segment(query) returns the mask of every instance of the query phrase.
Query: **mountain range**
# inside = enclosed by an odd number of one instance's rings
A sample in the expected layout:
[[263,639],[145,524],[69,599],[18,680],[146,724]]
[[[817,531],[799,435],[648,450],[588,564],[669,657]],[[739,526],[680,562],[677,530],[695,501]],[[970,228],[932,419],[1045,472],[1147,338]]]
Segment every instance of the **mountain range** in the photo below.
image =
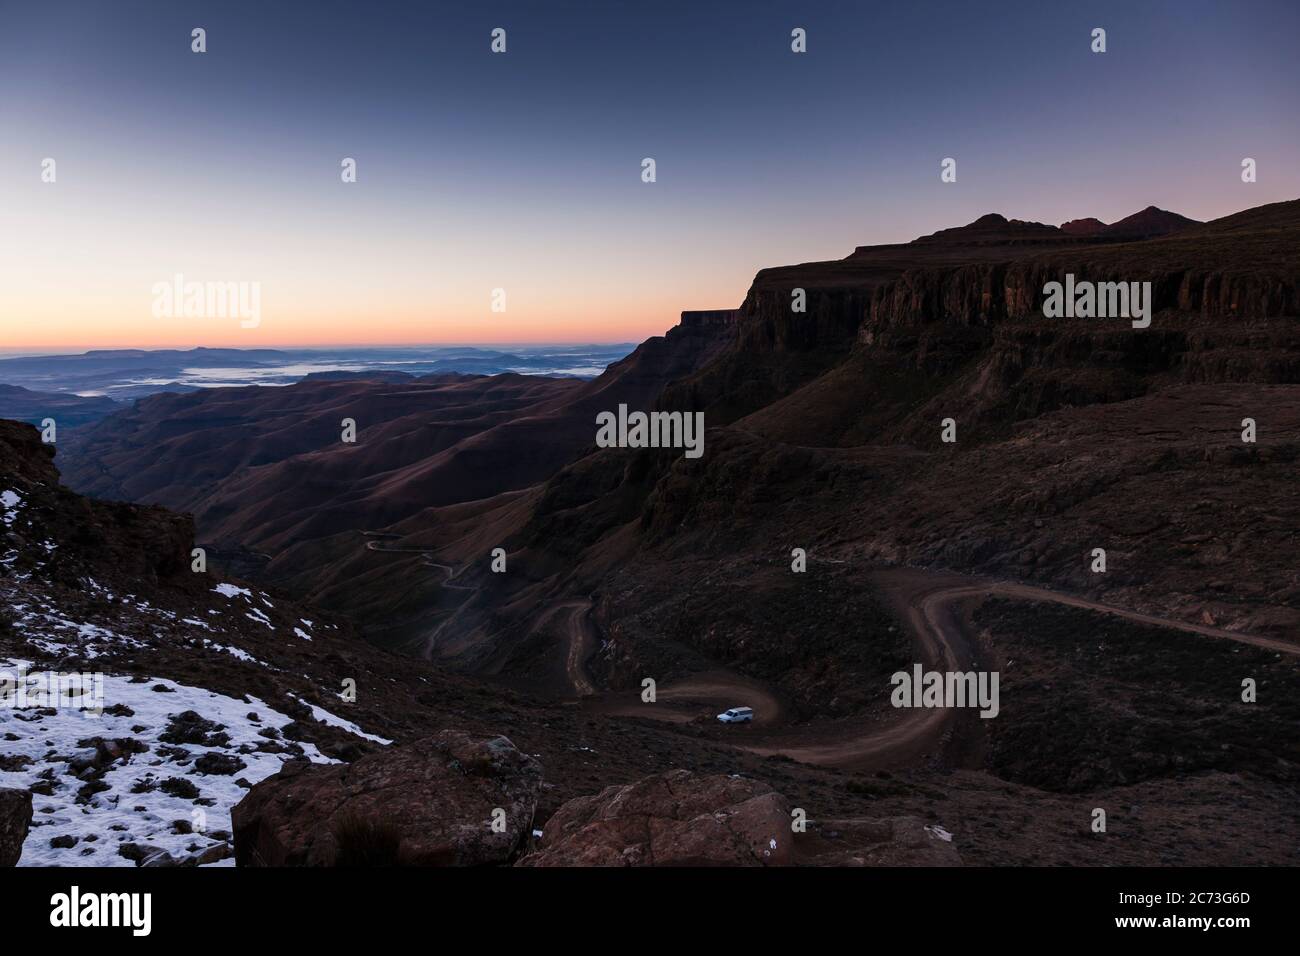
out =
[[[592,377],[632,349],[631,344],[524,346],[507,349],[456,346],[275,349],[196,348],[190,349],[106,349],[74,354],[0,356],[0,381],[35,392],[63,394],[66,408],[71,408],[77,395],[87,400],[76,407],[80,413],[91,413],[106,407],[105,398],[121,404],[158,392],[184,392],[204,388],[250,385],[286,385],[297,381],[346,378],[361,373],[398,382],[427,374],[494,374],[506,372],[581,378]],[[0,416],[24,421],[23,405],[0,393]]]
[[[271,620],[208,637],[308,681],[257,692],[286,722],[300,713],[287,694],[333,713],[338,706],[314,691],[358,670],[395,683],[345,718],[392,747],[352,734],[352,749],[258,781],[231,820],[233,852],[242,864],[336,860],[345,841],[316,822],[363,810],[376,782],[468,760],[509,794],[510,841],[468,845],[404,837],[411,862],[561,863],[691,858],[705,842],[732,862],[1219,863],[1295,862],[1296,814],[1300,573],[1295,563],[1300,469],[1300,200],[1197,223],[1152,207],[1109,227],[1076,221],[1061,228],[992,215],[903,244],[859,247],[843,259],[761,269],[738,308],[692,312],[590,381],[521,375],[377,375],[152,395],[78,430],[57,446],[64,480],[78,495],[133,502],[131,516],[189,513],[216,576],[200,586],[155,572],[149,604],[208,598],[221,583]],[[916,664],[1002,674],[999,718],[891,707],[889,677]],[[704,413],[705,454],[595,446],[596,415],[619,408]],[[1068,274],[1090,282],[1150,282],[1153,323],[1044,317],[1043,286]],[[60,577],[38,549],[77,532],[28,535],[25,554],[74,601],[84,569]],[[149,649],[123,649],[118,659],[150,672],[179,668],[166,628]],[[691,822],[712,811],[735,823],[736,842],[691,841]],[[291,637],[293,615],[338,623],[328,650]],[[398,791],[376,818],[423,820],[424,792]],[[18,498],[57,493],[47,464],[11,477]],[[805,841],[771,837],[795,806],[822,822]],[[1112,807],[1114,840],[1089,840],[1088,813]],[[752,726],[719,725],[712,715],[741,703],[756,709]],[[34,436],[13,433],[14,461],[40,460]],[[1246,711],[1238,694],[1246,675],[1267,691]],[[113,593],[140,589],[126,559]],[[342,743],[306,735],[323,758]],[[447,800],[473,799],[448,780]]]

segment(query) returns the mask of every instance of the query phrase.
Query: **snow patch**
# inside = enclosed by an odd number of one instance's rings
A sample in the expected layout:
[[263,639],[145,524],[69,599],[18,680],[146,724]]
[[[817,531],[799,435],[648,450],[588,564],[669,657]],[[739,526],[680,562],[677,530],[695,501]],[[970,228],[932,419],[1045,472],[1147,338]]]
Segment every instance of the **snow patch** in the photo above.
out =
[[11,525],[16,518],[18,513],[18,509],[22,503],[22,498],[15,492],[11,490],[6,490],[0,494],[0,507],[4,508],[3,520],[6,525]]
[[302,703],[310,708],[314,719],[327,725],[340,728],[358,737],[384,745],[393,744],[392,740],[369,734],[361,730],[358,725],[337,716],[322,708],[317,706],[302,698],[292,695]]
[[268,666],[247,652],[240,648],[230,645],[224,645],[205,638],[203,641],[204,646],[209,649],[230,654],[240,661],[257,664],[264,667]]
[[246,617],[252,620],[263,624],[273,631],[274,627],[263,611],[258,608],[254,607],[251,611],[245,614]]

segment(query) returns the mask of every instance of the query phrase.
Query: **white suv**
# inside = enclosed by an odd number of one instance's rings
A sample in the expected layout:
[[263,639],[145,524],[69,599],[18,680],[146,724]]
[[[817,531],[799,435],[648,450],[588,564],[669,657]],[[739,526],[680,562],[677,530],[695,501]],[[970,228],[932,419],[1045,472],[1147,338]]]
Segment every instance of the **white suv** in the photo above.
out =
[[753,721],[753,710],[748,707],[734,707],[716,716],[720,722],[728,723]]

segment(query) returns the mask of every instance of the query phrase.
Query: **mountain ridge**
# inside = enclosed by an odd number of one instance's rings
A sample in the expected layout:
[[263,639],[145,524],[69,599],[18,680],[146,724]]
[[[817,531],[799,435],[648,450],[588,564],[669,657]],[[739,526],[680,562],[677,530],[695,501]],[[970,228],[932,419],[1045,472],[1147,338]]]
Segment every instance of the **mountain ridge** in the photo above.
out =
[[[151,399],[133,416],[117,415],[70,449],[72,484],[91,493],[141,497],[194,511],[214,547],[271,554],[268,569],[284,583],[344,608],[362,581],[379,589],[363,606],[374,616],[393,572],[415,573],[422,559],[362,550],[360,532],[387,532],[461,562],[492,547],[484,529],[500,537],[523,533],[519,518],[553,506],[557,476],[578,476],[610,455],[589,456],[594,415],[634,394],[639,407],[703,411],[711,430],[723,426],[812,449],[887,445],[928,455],[940,445],[933,422],[958,408],[970,442],[1005,442],[1020,424],[1063,409],[1136,400],[1181,383],[1291,384],[1300,374],[1288,312],[1300,311],[1300,284],[1281,252],[1300,242],[1300,201],[1245,212],[1157,238],[1124,242],[1023,243],[1024,234],[1060,233],[1056,228],[990,215],[917,243],[861,249],[847,260],[759,270],[741,309],[683,313],[683,323],[658,346],[651,342],[589,384],[545,386],[540,402],[522,393],[501,406],[496,420],[482,420],[486,397],[529,386],[525,377],[468,380],[455,386],[322,383],[292,386],[273,400],[293,417],[306,408],[338,408],[314,429],[263,424],[270,443],[249,442],[243,434],[274,407],[257,392]],[[1152,280],[1158,319],[1140,338],[1125,326],[1043,320],[1035,298],[1044,281],[1071,271],[1082,278]],[[405,423],[369,429],[360,449],[337,447],[337,423],[362,395],[377,408],[406,408],[416,394],[435,395],[447,387],[464,390],[470,418],[458,412],[430,430],[421,411]],[[390,638],[400,643],[447,618],[447,593],[428,575],[394,607],[408,608]],[[230,418],[235,449],[219,452],[221,487],[197,477],[212,467],[180,452],[223,416],[205,407],[229,401],[248,407]],[[657,467],[632,484],[639,489],[610,514],[629,514],[641,494],[653,502],[640,525],[656,527],[653,489],[643,482],[662,476]],[[193,460],[189,477],[171,487],[167,471],[136,459],[141,452],[160,462]],[[484,608],[457,619],[491,628],[501,613]],[[807,292],[807,313],[791,312],[790,291],[799,286]],[[414,608],[427,600],[432,611],[426,621]],[[1241,313],[1251,318],[1220,327],[1221,320]],[[600,472],[615,488],[628,480]],[[373,423],[374,410],[353,416]]]

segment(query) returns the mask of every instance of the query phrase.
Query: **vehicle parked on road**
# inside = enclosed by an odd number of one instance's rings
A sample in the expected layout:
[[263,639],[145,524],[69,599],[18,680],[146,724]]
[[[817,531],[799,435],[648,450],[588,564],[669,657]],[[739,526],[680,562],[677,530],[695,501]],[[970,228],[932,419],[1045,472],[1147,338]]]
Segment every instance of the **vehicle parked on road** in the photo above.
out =
[[747,722],[752,721],[754,714],[752,708],[746,707],[734,707],[716,716],[720,722],[728,723]]

